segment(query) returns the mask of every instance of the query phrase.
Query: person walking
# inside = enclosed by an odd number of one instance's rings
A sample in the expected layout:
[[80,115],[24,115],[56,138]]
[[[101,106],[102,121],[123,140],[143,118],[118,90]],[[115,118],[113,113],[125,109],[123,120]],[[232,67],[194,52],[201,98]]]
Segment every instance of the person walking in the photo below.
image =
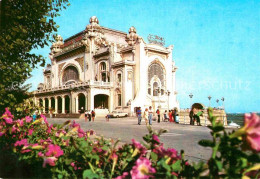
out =
[[147,107],[144,112],[143,116],[145,120],[146,126],[148,123],[149,113]]
[[141,107],[138,107],[136,112],[137,114],[138,121],[138,125],[141,125],[142,116],[141,115]]
[[92,122],[94,122],[95,116],[95,111],[93,109],[91,113],[92,118]]
[[107,114],[106,117],[106,121],[109,122],[110,116],[110,114]]
[[148,117],[149,121],[149,125],[152,125],[152,120],[153,114],[152,107],[150,106],[148,111],[149,115],[149,119]]
[[87,112],[88,116],[89,122],[91,122],[91,117],[92,119],[91,115],[91,111],[89,111]]
[[167,114],[167,110],[165,110],[164,115],[164,122],[167,122],[169,119]]
[[159,107],[156,112],[158,117],[158,123],[160,123],[160,112]]
[[173,120],[176,124],[176,120],[177,110],[178,109],[174,108],[173,112],[172,116],[173,114]]
[[173,122],[172,110],[169,110],[169,122]]
[[85,122],[87,122],[88,118],[88,112],[89,111],[85,110]]
[[193,110],[191,110],[189,114],[190,120],[190,125],[194,125],[194,117]]

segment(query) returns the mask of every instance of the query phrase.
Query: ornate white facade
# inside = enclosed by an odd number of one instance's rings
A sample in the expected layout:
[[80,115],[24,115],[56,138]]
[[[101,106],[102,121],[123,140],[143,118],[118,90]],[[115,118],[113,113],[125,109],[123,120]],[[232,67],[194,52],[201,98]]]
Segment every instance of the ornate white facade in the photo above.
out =
[[136,107],[146,107],[151,106],[155,109],[159,106],[163,109],[180,108],[176,98],[175,73],[177,69],[172,59],[172,54],[173,46],[166,47],[153,43],[146,43],[143,38],[138,35],[135,28],[131,27],[128,33],[126,33],[100,26],[97,18],[94,16],[90,18],[90,24],[87,25],[86,29],[63,41],[62,37],[58,36],[55,43],[51,46],[50,58],[52,62],[44,71],[44,82],[38,85],[38,90],[34,92],[35,102],[44,107],[46,113],[51,108],[58,113],[78,113],[78,109],[91,110],[95,109],[97,114],[103,114],[115,110],[124,111],[133,114]]

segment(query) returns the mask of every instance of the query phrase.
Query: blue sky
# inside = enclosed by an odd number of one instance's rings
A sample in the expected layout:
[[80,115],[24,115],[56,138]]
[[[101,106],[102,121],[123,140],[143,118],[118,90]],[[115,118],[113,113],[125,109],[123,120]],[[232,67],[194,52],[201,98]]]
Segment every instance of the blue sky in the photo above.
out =
[[[178,68],[176,75],[177,83],[178,99],[182,108],[188,108],[190,105],[189,93],[194,94],[192,102],[201,102],[208,106],[209,102],[207,96],[212,95],[211,106],[217,106],[216,99],[225,98],[225,108],[227,112],[259,112],[260,96],[260,82],[259,84],[260,69],[260,0],[247,0],[243,1],[237,0],[157,0],[142,1],[140,0],[114,0],[110,1],[98,0],[71,0],[71,6],[62,12],[60,17],[56,18],[56,21],[60,27],[58,33],[65,39],[85,29],[86,25],[89,24],[89,18],[94,15],[98,17],[101,26],[127,32],[130,26],[136,27],[137,33],[147,41],[148,34],[155,34],[164,37],[167,45],[174,44],[173,58]],[[33,71],[32,76],[27,82],[32,84],[32,90],[36,89],[38,83],[43,81],[42,68],[38,68]],[[50,51],[49,47],[35,51],[47,57]],[[220,101],[218,106],[222,106],[222,101]],[[47,63],[51,63],[48,58]]]

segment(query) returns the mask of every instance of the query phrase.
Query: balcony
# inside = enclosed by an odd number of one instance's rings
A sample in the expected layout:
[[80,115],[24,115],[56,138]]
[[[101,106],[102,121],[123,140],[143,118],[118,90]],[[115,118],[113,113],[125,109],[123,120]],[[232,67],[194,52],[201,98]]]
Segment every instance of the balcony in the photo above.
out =
[[53,93],[59,91],[68,91],[77,89],[81,89],[95,87],[101,87],[108,88],[112,87],[113,82],[109,82],[97,81],[90,80],[86,82],[77,82],[73,84],[65,85],[61,85],[57,87],[50,88],[46,88],[46,87],[40,90],[36,90],[35,93],[36,94]]

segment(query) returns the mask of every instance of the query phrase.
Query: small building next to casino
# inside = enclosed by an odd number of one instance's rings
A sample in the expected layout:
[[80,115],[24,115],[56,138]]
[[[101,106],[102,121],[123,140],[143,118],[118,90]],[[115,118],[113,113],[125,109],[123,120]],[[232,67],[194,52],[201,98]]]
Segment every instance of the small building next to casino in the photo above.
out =
[[155,111],[159,106],[161,110],[180,108],[176,98],[175,73],[177,68],[172,57],[173,45],[165,47],[163,41],[164,39],[154,35],[149,37],[149,43],[139,36],[135,27],[130,27],[128,33],[115,30],[100,26],[98,18],[93,16],[84,30],[64,40],[60,35],[52,45],[50,55],[51,63],[44,70],[44,81],[38,85],[38,89],[33,92],[35,103],[43,107],[45,114],[51,110],[61,114],[78,113],[80,109],[87,110],[95,110],[97,115],[102,115],[115,110],[126,112],[130,115],[134,114],[136,107],[141,107],[143,110],[151,105]]

